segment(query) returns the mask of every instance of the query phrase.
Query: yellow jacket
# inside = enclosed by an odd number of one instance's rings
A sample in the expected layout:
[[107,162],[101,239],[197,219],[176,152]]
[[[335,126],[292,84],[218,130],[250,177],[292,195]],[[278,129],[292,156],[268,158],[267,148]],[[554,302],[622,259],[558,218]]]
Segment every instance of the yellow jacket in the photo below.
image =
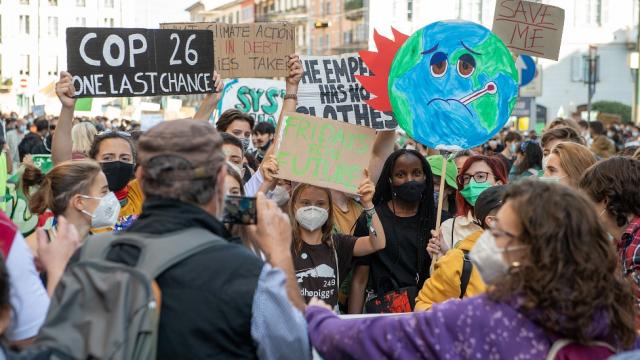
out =
[[[429,279],[426,280],[416,299],[415,311],[427,311],[435,304],[440,303],[453,298],[459,298],[460,293],[461,279],[464,257],[463,251],[470,251],[484,231],[478,230],[456,244],[454,248],[450,250],[436,262],[434,269]],[[466,290],[465,297],[471,297],[485,292],[486,286],[475,266],[473,266],[469,282]]]

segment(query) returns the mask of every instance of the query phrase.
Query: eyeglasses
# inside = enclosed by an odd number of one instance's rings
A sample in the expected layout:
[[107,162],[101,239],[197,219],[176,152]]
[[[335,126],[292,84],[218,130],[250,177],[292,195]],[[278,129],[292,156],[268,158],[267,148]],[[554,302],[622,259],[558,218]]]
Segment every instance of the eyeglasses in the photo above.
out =
[[131,134],[127,132],[121,131],[105,130],[95,135],[99,137],[110,135],[108,134],[114,133],[118,135],[123,137],[130,138],[131,136]]
[[465,185],[469,184],[472,178],[474,179],[476,183],[484,183],[488,180],[490,173],[486,172],[478,172],[472,175],[468,174],[460,175],[457,178],[458,182],[463,183],[461,184]]

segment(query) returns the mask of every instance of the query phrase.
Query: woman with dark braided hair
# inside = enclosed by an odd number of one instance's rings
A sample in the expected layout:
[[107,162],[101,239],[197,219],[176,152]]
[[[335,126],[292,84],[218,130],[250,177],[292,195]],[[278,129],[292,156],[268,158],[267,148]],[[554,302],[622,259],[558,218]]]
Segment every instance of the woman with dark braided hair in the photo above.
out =
[[[392,153],[385,162],[376,185],[373,203],[382,224],[386,239],[386,248],[356,261],[358,267],[354,271],[353,282],[349,304],[349,313],[362,313],[363,306],[367,312],[412,312],[418,291],[428,277],[431,258],[426,251],[428,235],[435,225],[435,211],[431,168],[425,158],[418,151],[403,149]],[[354,232],[355,236],[366,236],[369,232],[366,216],[362,215],[359,219]],[[369,300],[365,298],[365,288],[370,275],[372,285],[368,288]]]
[[591,202],[586,196],[564,185],[527,180],[508,187],[493,226],[483,234],[470,253],[471,259],[490,289],[486,294],[458,301],[451,301],[435,305],[430,311],[414,313],[406,316],[342,320],[335,316],[318,300],[312,301],[306,311],[311,343],[323,358],[330,360],[346,358],[367,359],[393,358],[398,359],[424,358],[428,359],[463,358],[496,359],[544,359],[550,354],[553,359],[577,358],[606,359],[614,353],[633,348],[636,341],[633,295],[628,283],[619,271],[615,252]]

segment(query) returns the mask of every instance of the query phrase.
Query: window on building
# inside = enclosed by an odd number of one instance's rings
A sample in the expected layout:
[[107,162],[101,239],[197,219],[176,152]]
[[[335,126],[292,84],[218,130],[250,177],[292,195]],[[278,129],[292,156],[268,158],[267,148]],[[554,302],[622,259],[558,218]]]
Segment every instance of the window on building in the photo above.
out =
[[2,43],[2,15],[0,15],[0,43]]
[[58,6],[58,0],[48,0],[49,5],[52,6]]
[[86,1],[84,0],[76,0],[76,6],[79,7],[85,7],[86,5]]
[[23,5],[29,5],[29,0],[20,0],[19,3]]
[[240,23],[240,11],[236,11],[235,14],[235,21],[236,23]]
[[407,0],[407,21],[412,21],[413,17],[413,0]]
[[104,18],[104,22],[103,23],[105,27],[114,27],[114,19],[112,18]]
[[57,76],[58,74],[58,57],[50,57],[47,63],[48,68],[47,69],[47,74],[50,76]]
[[325,1],[322,6],[322,15],[331,15],[331,1],[329,0],[330,1]]
[[594,25],[601,26],[603,22],[602,15],[602,0],[585,0],[585,14],[584,23],[590,25]]
[[104,7],[107,8],[113,8],[114,6],[114,0],[104,0]]
[[21,55],[20,72],[19,70],[20,75],[29,75],[30,71],[30,55]]
[[482,22],[482,16],[483,0],[455,0],[455,7],[458,20],[459,19],[469,20],[477,22]]
[[28,15],[20,15],[19,18],[19,25],[20,33],[23,34],[30,34],[30,16]]
[[58,17],[48,17],[48,35],[54,37],[58,37]]
[[82,27],[86,27],[86,17],[77,17],[76,16],[75,21],[76,26]]

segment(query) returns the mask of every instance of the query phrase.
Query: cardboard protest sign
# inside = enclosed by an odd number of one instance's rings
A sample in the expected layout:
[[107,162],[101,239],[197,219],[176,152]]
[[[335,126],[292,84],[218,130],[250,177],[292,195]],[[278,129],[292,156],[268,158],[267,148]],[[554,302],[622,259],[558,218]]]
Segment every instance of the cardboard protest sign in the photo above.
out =
[[284,77],[288,75],[287,61],[289,56],[295,52],[295,25],[288,23],[264,23],[230,24],[203,22],[195,22],[191,23],[169,23],[159,24],[162,29],[210,30],[213,34],[215,50],[215,70],[224,78],[259,78]]
[[496,1],[493,27],[493,32],[502,39],[508,48],[515,54],[525,54],[554,60],[558,60],[563,30],[565,13],[562,8],[529,1],[515,0]]
[[298,103],[297,112],[320,117],[338,120],[361,126],[369,127],[378,130],[391,130],[397,127],[391,111],[383,112],[375,109],[366,103],[371,97],[370,93],[358,82],[357,77],[372,74],[357,52],[334,56],[301,56],[304,74],[298,89]]
[[409,37],[394,30],[394,41],[375,33],[374,38],[378,52],[362,51],[361,55],[375,75],[356,77],[377,98],[367,101],[369,105],[381,111],[392,111],[399,125],[409,136],[422,144],[434,149],[453,150],[468,149],[485,143],[503,128],[508,120],[518,95],[518,72],[511,54],[503,42],[486,28],[476,23],[456,20],[435,22],[419,30]]
[[254,118],[257,123],[266,121],[276,126],[281,112],[285,93],[285,86],[284,81],[252,78],[242,78],[228,81],[225,85],[222,99],[218,104],[218,114],[230,109],[235,109],[248,114]]
[[67,28],[67,68],[72,75],[77,97],[118,97],[208,93],[213,91],[213,44],[209,31],[189,31],[117,28]]
[[368,167],[375,136],[375,130],[360,126],[294,113],[285,113],[276,131],[275,144],[275,153],[279,166],[278,177],[289,180],[337,190],[353,194],[357,193],[357,187],[363,179],[363,170]]

